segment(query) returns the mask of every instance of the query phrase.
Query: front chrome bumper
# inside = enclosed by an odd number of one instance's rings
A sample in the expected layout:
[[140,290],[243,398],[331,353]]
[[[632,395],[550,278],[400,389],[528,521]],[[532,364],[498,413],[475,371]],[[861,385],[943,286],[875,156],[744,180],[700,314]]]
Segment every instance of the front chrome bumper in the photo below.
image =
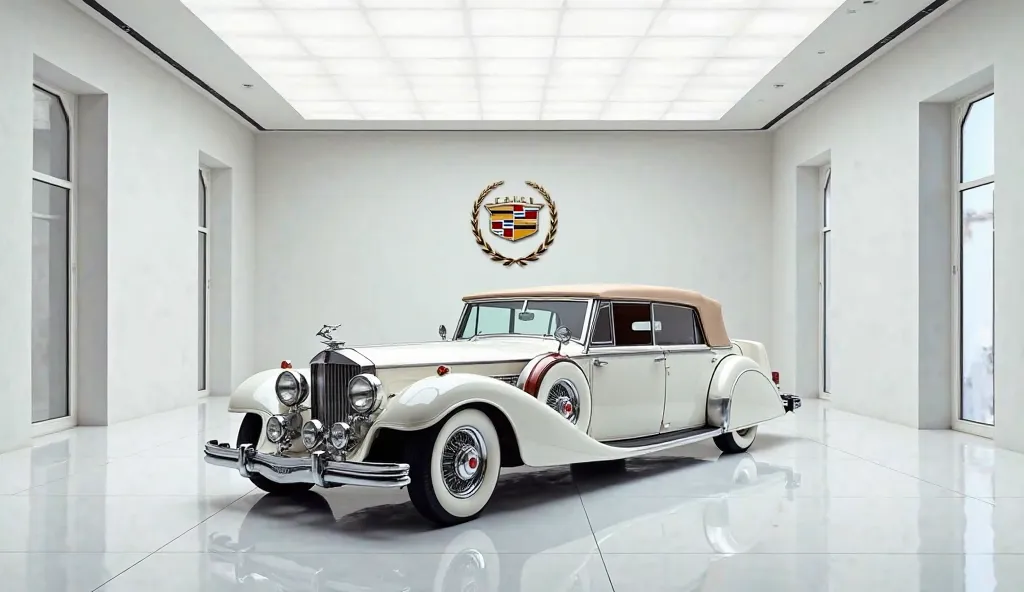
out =
[[258,475],[278,483],[310,483],[326,488],[344,485],[353,485],[373,487],[402,487],[410,484],[409,465],[402,463],[379,463],[332,461],[323,450],[314,452],[308,457],[288,457],[258,452],[252,445],[244,444],[237,448],[212,440],[205,444],[205,461],[211,465],[234,468],[245,478]]

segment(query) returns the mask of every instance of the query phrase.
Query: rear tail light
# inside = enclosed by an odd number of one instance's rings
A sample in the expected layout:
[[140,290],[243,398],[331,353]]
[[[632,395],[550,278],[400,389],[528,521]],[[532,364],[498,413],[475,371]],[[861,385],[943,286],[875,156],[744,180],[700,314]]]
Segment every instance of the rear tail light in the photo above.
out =
[[778,386],[780,385],[780,375],[778,371],[773,371],[771,374],[772,380],[775,385]]
[[291,361],[287,360],[283,360],[281,363],[280,368],[283,369],[289,369],[293,368]]

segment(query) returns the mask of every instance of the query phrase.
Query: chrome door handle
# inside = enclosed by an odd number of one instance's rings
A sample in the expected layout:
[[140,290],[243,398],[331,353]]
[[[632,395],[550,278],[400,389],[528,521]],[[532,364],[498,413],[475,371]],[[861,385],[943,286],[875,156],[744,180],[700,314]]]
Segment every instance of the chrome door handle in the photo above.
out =
[[663,356],[654,359],[655,362],[662,362],[666,361],[667,357]]
[[600,360],[601,359],[594,359],[593,361],[593,365],[599,367],[607,366],[608,362]]

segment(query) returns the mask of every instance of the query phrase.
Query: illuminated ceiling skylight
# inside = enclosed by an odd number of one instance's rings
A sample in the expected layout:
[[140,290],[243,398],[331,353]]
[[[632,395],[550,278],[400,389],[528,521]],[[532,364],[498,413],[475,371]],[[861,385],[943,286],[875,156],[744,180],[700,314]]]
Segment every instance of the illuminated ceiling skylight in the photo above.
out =
[[349,120],[718,120],[838,7],[844,0],[181,0],[306,119]]

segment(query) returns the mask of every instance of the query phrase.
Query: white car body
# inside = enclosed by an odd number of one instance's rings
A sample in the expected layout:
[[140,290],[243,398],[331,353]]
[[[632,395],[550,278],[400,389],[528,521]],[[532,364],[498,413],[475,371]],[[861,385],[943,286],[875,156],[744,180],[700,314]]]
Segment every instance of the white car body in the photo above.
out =
[[[719,303],[694,292],[660,287],[603,285],[522,289],[467,296],[457,335],[453,341],[343,348],[328,338],[328,347],[307,368],[268,370],[254,375],[236,389],[229,403],[230,411],[258,416],[261,423],[293,413],[292,427],[318,419],[325,433],[340,422],[353,434],[343,451],[324,444],[326,453],[302,465],[312,454],[294,433],[285,441],[270,442],[264,429],[250,451],[240,455],[216,441],[207,446],[208,461],[228,467],[237,462],[243,476],[255,471],[272,480],[296,481],[304,471],[331,473],[326,463],[339,463],[335,469],[394,471],[402,442],[408,436],[437,430],[456,413],[470,408],[481,411],[472,422],[491,424],[498,439],[476,448],[499,448],[501,466],[545,466],[619,460],[710,438],[734,438],[733,451],[745,450],[753,440],[757,425],[781,416],[799,406],[799,399],[779,394],[764,346],[758,342],[728,339]],[[579,335],[512,335],[513,327],[538,320],[533,310],[548,314],[550,326],[561,316],[575,316]],[[377,378],[379,397],[371,413],[357,414],[351,408],[351,381],[356,372]],[[282,372],[296,372],[310,385],[309,406],[282,404],[275,385]],[[469,330],[470,317],[476,314],[476,332],[486,311],[489,323],[507,309],[510,334],[481,335]],[[314,480],[318,485],[374,483],[337,476]],[[659,345],[659,341],[670,342],[674,331],[693,343]],[[644,339],[648,332],[650,344],[619,344],[627,339]],[[631,322],[629,315],[646,313],[646,320]],[[406,486],[408,478],[394,480],[389,485]],[[612,341],[597,343],[606,330]],[[246,454],[255,461],[244,467]]]

